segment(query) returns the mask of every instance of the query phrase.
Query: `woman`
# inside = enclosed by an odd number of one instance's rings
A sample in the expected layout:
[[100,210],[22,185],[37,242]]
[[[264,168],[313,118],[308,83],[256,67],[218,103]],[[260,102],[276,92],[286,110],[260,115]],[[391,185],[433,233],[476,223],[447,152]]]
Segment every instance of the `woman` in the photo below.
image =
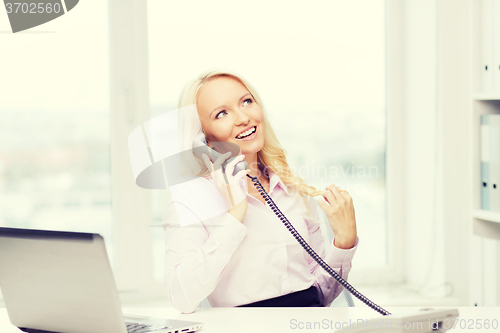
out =
[[[351,267],[351,260],[356,250],[358,242],[353,204],[350,195],[333,184],[320,191],[306,184],[290,170],[284,153],[265,114],[262,102],[254,89],[241,77],[233,73],[212,71],[187,84],[180,97],[179,108],[195,104],[198,119],[192,119],[182,125],[184,132],[189,132],[187,141],[194,136],[196,131],[204,131],[208,147],[214,142],[232,142],[240,147],[242,153],[226,166],[225,175],[228,185],[219,181],[222,171],[218,166],[229,157],[229,153],[214,161],[204,154],[203,161],[198,160],[199,174],[212,183],[227,203],[228,212],[209,221],[200,221],[201,227],[181,228],[175,217],[174,206],[170,206],[164,226],[166,231],[165,282],[173,307],[185,313],[193,312],[201,301],[207,296],[212,306],[329,306],[342,290],[341,286],[307,254],[265,202],[247,175],[257,178],[282,212],[314,250],[338,273],[346,280]],[[335,235],[333,245],[326,255],[318,219],[316,203],[324,210]],[[234,165],[244,159],[250,167],[232,176]],[[185,211],[178,215],[190,214],[188,208],[184,207]],[[312,198],[319,195],[323,197],[317,201]]]

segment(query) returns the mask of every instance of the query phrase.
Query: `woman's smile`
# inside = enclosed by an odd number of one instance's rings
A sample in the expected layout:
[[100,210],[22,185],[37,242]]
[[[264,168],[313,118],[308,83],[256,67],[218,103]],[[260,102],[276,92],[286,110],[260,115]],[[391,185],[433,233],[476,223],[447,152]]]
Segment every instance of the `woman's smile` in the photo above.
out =
[[244,141],[248,141],[254,139],[257,135],[257,126],[254,126],[248,130],[241,133],[236,137],[237,140]]

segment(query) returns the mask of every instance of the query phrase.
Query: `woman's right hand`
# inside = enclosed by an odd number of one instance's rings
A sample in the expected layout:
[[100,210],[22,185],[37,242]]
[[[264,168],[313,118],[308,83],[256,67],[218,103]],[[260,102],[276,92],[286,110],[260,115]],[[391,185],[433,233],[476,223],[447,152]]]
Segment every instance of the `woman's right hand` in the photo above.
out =
[[221,154],[214,164],[206,154],[202,154],[203,161],[211,173],[212,178],[216,187],[226,201],[229,208],[228,212],[241,222],[243,222],[245,218],[248,205],[246,194],[240,185],[240,180],[250,172],[250,169],[243,170],[239,172],[234,176],[233,175],[234,168],[236,164],[244,159],[244,155],[240,155],[234,158],[234,160],[228,163],[225,168],[225,175],[222,170],[222,163],[232,156],[230,151],[225,154]]

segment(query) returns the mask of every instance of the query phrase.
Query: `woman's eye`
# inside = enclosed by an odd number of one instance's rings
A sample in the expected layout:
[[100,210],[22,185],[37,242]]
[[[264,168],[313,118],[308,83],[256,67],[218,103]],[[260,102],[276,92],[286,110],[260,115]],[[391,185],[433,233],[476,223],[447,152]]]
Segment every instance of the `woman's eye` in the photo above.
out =
[[247,105],[252,103],[252,100],[250,99],[246,99],[243,103],[243,105]]
[[216,117],[217,119],[221,117],[218,116],[222,113],[226,113],[226,114],[228,113],[224,110],[223,110],[217,114]]

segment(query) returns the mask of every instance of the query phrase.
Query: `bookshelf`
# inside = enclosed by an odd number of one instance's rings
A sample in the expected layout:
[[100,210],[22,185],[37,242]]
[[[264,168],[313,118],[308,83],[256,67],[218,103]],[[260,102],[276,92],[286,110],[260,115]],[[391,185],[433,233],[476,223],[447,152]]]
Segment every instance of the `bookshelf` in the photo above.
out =
[[469,0],[469,73],[470,83],[469,90],[470,94],[469,103],[469,122],[470,144],[469,148],[470,172],[470,208],[471,232],[469,266],[470,305],[485,306],[498,306],[500,302],[500,285],[499,281],[500,271],[500,212],[481,209],[481,190],[482,186],[481,177],[481,115],[488,114],[500,114],[500,0]]
[[[469,3],[471,16],[470,21],[470,56],[471,62],[470,75],[471,79],[470,110],[470,121],[472,137],[470,151],[471,160],[472,208],[471,206],[472,229],[474,235],[500,240],[500,212],[481,210],[481,194],[480,145],[480,117],[484,114],[500,114],[500,48],[495,44],[500,44],[500,25],[495,18],[500,12],[500,0],[471,0]],[[499,40],[499,43],[494,43],[494,40]]]

